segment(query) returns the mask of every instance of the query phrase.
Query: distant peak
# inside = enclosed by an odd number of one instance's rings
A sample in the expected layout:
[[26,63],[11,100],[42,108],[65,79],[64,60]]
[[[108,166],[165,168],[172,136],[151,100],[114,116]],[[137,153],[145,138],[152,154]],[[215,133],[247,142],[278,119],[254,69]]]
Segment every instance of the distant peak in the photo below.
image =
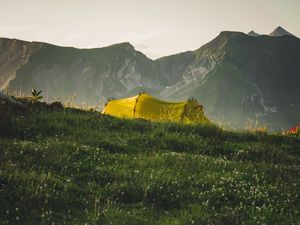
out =
[[106,47],[113,47],[126,50],[127,51],[135,51],[135,49],[133,45],[131,43],[127,42],[123,42],[119,43],[108,46]]
[[251,31],[247,34],[250,36],[259,36],[261,35],[257,33],[252,30],[253,31]]
[[118,46],[125,48],[127,50],[131,51],[135,50],[134,46],[129,42],[123,42],[116,45],[120,45]]
[[127,46],[132,46],[130,42],[123,42],[119,43],[120,45]]
[[278,26],[275,30],[270,33],[269,36],[287,36],[285,35],[290,36],[294,36],[294,35],[287,31],[283,28],[280,26]]

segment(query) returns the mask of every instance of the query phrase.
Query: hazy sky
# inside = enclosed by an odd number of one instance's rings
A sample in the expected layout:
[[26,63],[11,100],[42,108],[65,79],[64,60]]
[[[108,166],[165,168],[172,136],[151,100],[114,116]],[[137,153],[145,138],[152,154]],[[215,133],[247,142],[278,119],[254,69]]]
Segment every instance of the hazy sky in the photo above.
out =
[[152,59],[189,50],[195,50],[215,37],[223,30],[227,30],[247,32],[253,30],[259,33],[269,33],[279,25],[300,38],[300,0],[0,0],[0,36],[28,40],[43,41],[65,46],[70,46],[86,48],[101,47],[120,42],[128,41]]

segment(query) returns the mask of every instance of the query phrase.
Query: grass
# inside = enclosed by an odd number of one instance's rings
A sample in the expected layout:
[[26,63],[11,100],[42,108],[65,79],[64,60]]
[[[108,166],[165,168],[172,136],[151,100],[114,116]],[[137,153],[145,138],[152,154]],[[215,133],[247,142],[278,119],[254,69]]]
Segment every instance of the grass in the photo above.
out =
[[152,123],[142,120],[123,120],[101,115],[99,113],[68,109],[59,112],[47,110],[18,110],[2,105],[0,111],[0,224],[158,224],[286,224],[300,224],[300,187],[300,139],[295,137],[287,137],[276,134],[223,131],[215,126],[191,126],[168,123]]

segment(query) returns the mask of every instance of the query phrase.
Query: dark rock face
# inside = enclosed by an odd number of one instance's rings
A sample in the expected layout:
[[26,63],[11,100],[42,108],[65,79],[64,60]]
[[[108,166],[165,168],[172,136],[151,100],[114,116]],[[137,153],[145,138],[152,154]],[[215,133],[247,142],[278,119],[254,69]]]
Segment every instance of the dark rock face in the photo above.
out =
[[12,96],[10,96],[3,94],[0,90],[0,105],[4,106],[2,107],[11,106],[21,109],[25,108],[25,106],[20,102]]
[[0,38],[0,90],[1,90],[5,89],[8,85],[9,81],[15,78],[16,72],[18,68],[27,63],[28,60],[31,55],[38,50],[41,45],[41,43],[35,43],[23,41],[12,39]]

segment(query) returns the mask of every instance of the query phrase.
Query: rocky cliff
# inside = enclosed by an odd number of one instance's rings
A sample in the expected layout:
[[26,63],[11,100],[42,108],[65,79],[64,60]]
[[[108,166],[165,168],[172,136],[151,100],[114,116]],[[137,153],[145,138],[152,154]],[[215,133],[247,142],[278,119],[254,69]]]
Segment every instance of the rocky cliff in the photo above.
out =
[[154,62],[141,53],[135,50],[133,46],[128,43],[121,43],[109,47],[94,49],[78,49],[66,47],[62,47],[46,44],[42,45],[37,53],[32,55],[29,59],[27,64],[18,70],[16,78],[10,82],[10,89],[18,91],[21,86],[25,95],[30,93],[31,88],[42,90],[47,100],[52,100],[56,99],[64,101],[71,98],[78,103],[84,103],[102,105],[107,97],[111,96],[118,97],[126,96],[136,92],[140,89],[150,89],[158,92],[164,87],[161,83],[162,78],[158,74]]
[[28,59],[32,54],[38,50],[41,45],[40,43],[36,43],[23,41],[14,39],[0,38],[0,91],[8,87],[9,81],[15,78],[17,69],[21,67],[22,65],[26,64]]

